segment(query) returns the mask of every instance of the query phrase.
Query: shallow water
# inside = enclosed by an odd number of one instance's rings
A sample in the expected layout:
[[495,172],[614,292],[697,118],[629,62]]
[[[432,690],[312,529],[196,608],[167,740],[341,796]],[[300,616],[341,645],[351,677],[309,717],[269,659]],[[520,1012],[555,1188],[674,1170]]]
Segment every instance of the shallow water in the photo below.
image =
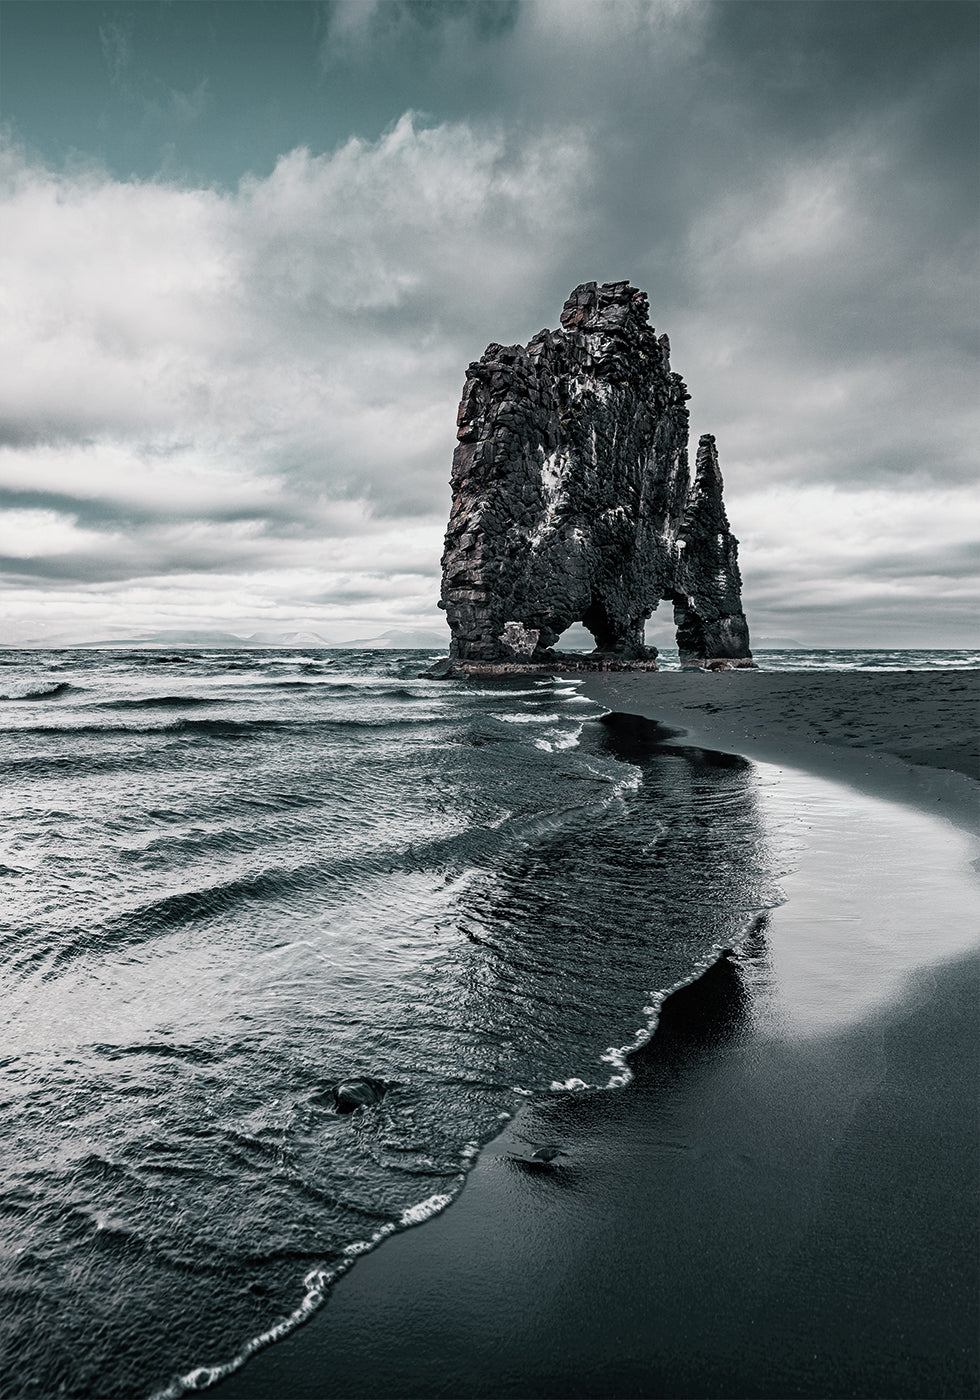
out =
[[[0,704],[5,960],[0,980],[4,1078],[0,1198],[4,1211],[0,1372],[11,1396],[177,1394],[241,1359],[251,1340],[297,1323],[366,1246],[442,1208],[459,1190],[474,1154],[530,1094],[619,1082],[625,1075],[622,1050],[648,1035],[663,995],[743,938],[782,897],[780,885],[807,842],[800,815],[814,795],[771,768],[692,751],[652,751],[643,722],[609,722],[562,677],[533,684],[419,681],[423,655],[335,653],[6,653]],[[379,1105],[345,1118],[332,1112],[329,1086],[352,1072],[381,1076],[391,1087]]]

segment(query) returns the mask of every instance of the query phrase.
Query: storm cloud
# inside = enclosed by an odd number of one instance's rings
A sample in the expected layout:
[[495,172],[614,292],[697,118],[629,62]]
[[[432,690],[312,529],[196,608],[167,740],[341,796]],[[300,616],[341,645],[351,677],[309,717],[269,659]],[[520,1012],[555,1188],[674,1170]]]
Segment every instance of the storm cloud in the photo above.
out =
[[[821,644],[970,644],[975,603],[975,265],[977,8],[961,3],[664,3],[527,0],[520,4],[342,0],[332,6],[6,5],[2,9],[4,64],[37,62],[70,19],[79,56],[73,120],[41,118],[25,85],[7,84],[0,175],[5,314],[0,331],[0,531],[6,639],[180,626],[313,628],[339,639],[392,625],[443,625],[435,606],[456,405],[466,364],[490,341],[523,341],[556,318],[567,291],[580,280],[628,277],[650,293],[651,315],[692,391],[692,430],[717,434],[752,629]],[[29,9],[47,11],[50,38],[29,23]]]

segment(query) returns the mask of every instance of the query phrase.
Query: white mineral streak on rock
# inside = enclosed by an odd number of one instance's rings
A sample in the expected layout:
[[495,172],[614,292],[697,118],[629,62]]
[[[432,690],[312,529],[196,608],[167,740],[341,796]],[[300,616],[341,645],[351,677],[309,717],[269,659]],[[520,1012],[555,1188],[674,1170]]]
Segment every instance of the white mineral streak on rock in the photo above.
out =
[[542,509],[536,528],[528,537],[529,549],[534,550],[540,546],[546,534],[552,530],[554,518],[560,498],[564,469],[567,464],[567,459],[558,450],[543,456],[541,468],[541,487]]

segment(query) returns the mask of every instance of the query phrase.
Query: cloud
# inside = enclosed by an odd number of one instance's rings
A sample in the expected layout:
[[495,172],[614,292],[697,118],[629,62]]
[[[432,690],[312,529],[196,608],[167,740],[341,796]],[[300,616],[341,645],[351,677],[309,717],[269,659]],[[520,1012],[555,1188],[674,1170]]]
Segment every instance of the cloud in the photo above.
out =
[[403,61],[427,61],[431,65],[442,64],[462,47],[497,38],[512,31],[520,20],[521,0],[468,0],[464,5],[452,0],[366,0],[333,0],[325,8],[324,34],[319,54],[320,62],[328,74],[368,53],[399,51]]
[[104,544],[104,537],[97,532],[80,529],[74,517],[47,510],[14,509],[0,512],[0,556],[26,560],[51,554],[87,553],[97,549]]
[[98,440],[73,441],[62,435],[60,423],[53,441],[41,436],[26,444],[0,446],[0,497],[15,505],[26,503],[12,498],[27,496],[32,504],[49,503],[62,511],[69,500],[88,523],[166,519],[175,521],[198,518],[267,518],[290,509],[281,481],[262,473],[260,463],[251,464],[232,454],[222,455],[217,446],[127,438],[117,423],[114,436]]
[[794,636],[798,622],[815,644],[840,645],[842,621],[850,615],[851,636],[857,645],[964,646],[975,629],[976,598],[980,587],[980,505],[972,488],[944,489],[928,493],[872,488],[848,490],[829,484],[777,486],[738,497],[737,509],[746,526],[740,531],[740,553],[746,596],[751,599],[758,632]]
[[[292,625],[378,621],[405,606],[413,620],[432,622],[456,406],[465,366],[490,340],[519,341],[556,320],[563,297],[579,280],[629,277],[650,292],[652,312],[691,388],[693,429],[717,434],[751,611],[784,619],[764,630],[873,628],[901,605],[921,642],[960,604],[966,494],[974,468],[974,134],[966,132],[973,72],[960,7],[615,2],[596,15],[594,0],[523,0],[522,4],[351,3],[323,10],[324,103],[387,115],[322,152],[311,142],[283,151],[268,174],[244,174],[231,190],[183,179],[125,180],[93,167],[47,168],[9,141],[0,151],[0,251],[9,270],[0,333],[0,495],[19,627],[32,632],[29,598],[45,597],[42,611],[142,608],[204,624],[212,605],[265,625],[298,609]],[[170,114],[207,132],[227,88],[202,76],[174,90],[143,65],[139,82]],[[123,86],[134,72],[133,34],[108,24],[101,36],[112,81]]]
[[[425,127],[407,114],[377,142],[350,140],[328,157],[290,151],[265,180],[247,177],[233,194],[156,182],[120,182],[97,170],[61,175],[31,164],[16,147],[5,150],[3,253],[13,272],[0,348],[5,368],[0,395],[7,444],[0,446],[0,499],[13,507],[6,522],[33,521],[16,554],[39,575],[110,579],[242,566],[274,570],[299,548],[305,561],[337,553],[338,539],[364,537],[377,550],[379,520],[443,517],[456,402],[466,361],[482,348],[479,306],[492,299],[519,307],[538,272],[532,249],[588,178],[588,151],[566,130],[511,147],[501,131],[476,133],[464,125]],[[440,542],[435,537],[426,568],[435,572]]]
[[843,485],[880,484],[901,492],[974,481],[976,435],[980,427],[973,391],[975,318],[971,295],[973,252],[964,239],[945,250],[922,245],[921,230],[882,220],[877,187],[882,167],[895,157],[862,132],[832,152],[773,168],[763,186],[724,195],[692,225],[684,255],[699,288],[671,338],[694,389],[693,415],[700,430],[717,431],[730,476],[745,490],[761,478],[806,484],[816,479]]

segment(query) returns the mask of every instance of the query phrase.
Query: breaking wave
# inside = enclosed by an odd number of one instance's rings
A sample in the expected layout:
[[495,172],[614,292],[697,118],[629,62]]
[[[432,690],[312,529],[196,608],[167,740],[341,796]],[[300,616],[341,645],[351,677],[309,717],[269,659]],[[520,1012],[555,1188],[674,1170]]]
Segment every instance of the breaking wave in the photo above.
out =
[[53,685],[28,691],[19,695],[0,695],[0,701],[36,701],[60,698],[72,693],[78,693],[82,688],[66,682],[61,682]]

